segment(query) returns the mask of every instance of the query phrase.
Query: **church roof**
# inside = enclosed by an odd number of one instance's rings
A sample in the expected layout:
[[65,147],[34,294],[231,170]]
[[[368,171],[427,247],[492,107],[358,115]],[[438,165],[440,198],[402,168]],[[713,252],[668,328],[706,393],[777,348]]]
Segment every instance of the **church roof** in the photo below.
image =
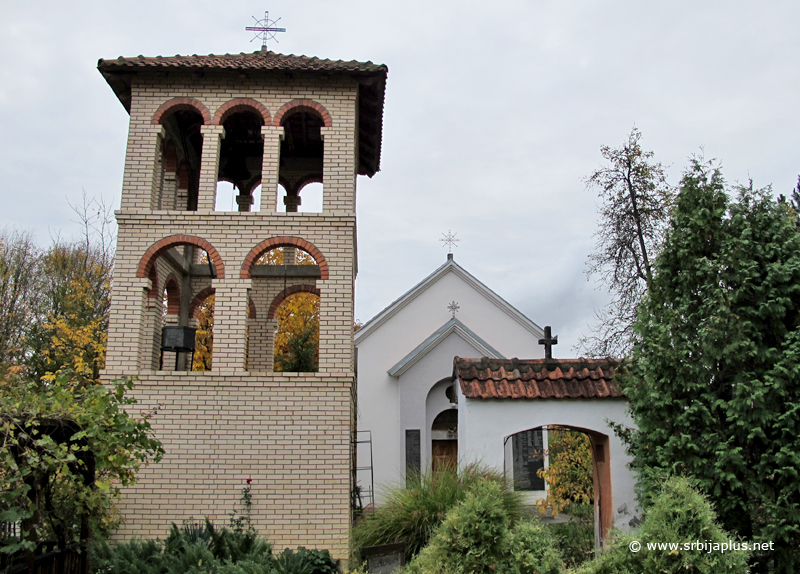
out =
[[131,110],[131,75],[148,72],[164,72],[185,70],[196,72],[215,70],[238,72],[269,72],[304,73],[316,75],[345,75],[356,79],[359,84],[359,143],[360,149],[359,174],[373,176],[380,168],[380,158],[384,96],[388,69],[386,65],[367,62],[322,59],[313,57],[280,54],[269,51],[258,51],[251,53],[213,55],[177,55],[170,57],[149,57],[141,56],[98,60],[98,69],[109,84],[127,111]]
[[365,339],[373,332],[409,304],[431,286],[448,273],[454,273],[536,337],[540,338],[544,336],[541,328],[500,296],[465,270],[452,259],[448,259],[446,262],[363,325],[354,335],[356,345]]
[[388,370],[388,375],[398,378],[431,351],[451,334],[455,332],[483,354],[496,358],[504,358],[501,354],[465,325],[457,319],[453,318],[447,322],[396,364]]
[[613,379],[619,362],[612,359],[566,359],[562,360],[544,359],[495,359],[491,358],[467,359],[455,357],[453,378],[458,380],[462,392],[467,399],[507,399],[620,398],[624,396]]

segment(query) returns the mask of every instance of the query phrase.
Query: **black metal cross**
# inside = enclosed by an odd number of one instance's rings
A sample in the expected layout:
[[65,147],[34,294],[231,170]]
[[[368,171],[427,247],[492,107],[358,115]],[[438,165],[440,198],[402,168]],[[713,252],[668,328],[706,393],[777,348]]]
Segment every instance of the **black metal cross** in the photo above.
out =
[[246,27],[246,30],[256,32],[251,42],[257,38],[262,39],[262,51],[267,51],[267,41],[274,39],[278,42],[274,35],[279,32],[285,32],[286,28],[280,28],[274,27],[280,19],[274,20],[270,20],[268,11],[265,11],[264,19],[258,20],[253,15],[253,19],[256,21],[256,25],[251,27]]
[[558,336],[552,337],[551,326],[545,326],[544,331],[544,338],[538,341],[540,345],[544,345],[545,349],[545,359],[552,359],[552,346],[558,344]]

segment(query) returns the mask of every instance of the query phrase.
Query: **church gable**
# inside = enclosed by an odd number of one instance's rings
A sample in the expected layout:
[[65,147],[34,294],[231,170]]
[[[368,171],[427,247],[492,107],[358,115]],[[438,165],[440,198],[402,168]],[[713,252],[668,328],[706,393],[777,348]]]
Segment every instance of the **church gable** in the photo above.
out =
[[442,343],[451,336],[459,337],[473,348],[477,356],[503,359],[503,355],[456,318],[452,318],[406,356],[388,370],[388,374],[393,377],[400,377],[427,355],[433,351]]
[[[477,356],[505,356],[538,354],[536,342],[542,336],[542,329],[484,284],[467,272],[451,258],[446,263],[396,300],[363,326],[355,335],[355,343],[359,348],[376,334],[380,333],[373,344],[392,347],[391,365],[401,361],[407,354],[412,354],[425,338],[438,331],[449,320],[456,318],[464,325],[481,325],[480,334],[486,344],[497,349],[500,353],[482,352]],[[451,303],[456,303],[458,307],[456,315],[448,308]]]

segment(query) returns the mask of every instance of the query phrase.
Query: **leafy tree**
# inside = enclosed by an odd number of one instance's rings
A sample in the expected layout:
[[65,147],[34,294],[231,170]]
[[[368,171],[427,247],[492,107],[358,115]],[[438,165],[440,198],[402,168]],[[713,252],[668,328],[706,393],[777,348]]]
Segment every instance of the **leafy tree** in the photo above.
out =
[[132,386],[131,382],[117,382],[112,389],[99,385],[86,385],[63,371],[48,383],[6,379],[0,383],[0,442],[2,449],[0,460],[0,522],[21,522],[21,534],[18,539],[6,538],[0,542],[0,552],[11,554],[22,551],[33,552],[39,542],[56,540],[60,548],[94,533],[103,533],[113,526],[112,499],[119,494],[119,488],[133,483],[140,464],[159,460],[163,453],[160,442],[153,438],[148,419],[153,413],[144,413],[137,420],[125,411],[136,402],[124,395]]
[[276,316],[278,327],[275,336],[275,370],[287,372],[315,372],[318,367],[319,317],[319,297],[311,293],[297,293],[285,299],[277,309]]
[[39,251],[29,233],[3,231],[0,235],[0,366],[4,370],[17,364],[24,355],[24,339],[33,318],[32,308],[37,294]]
[[192,371],[210,371],[213,352],[213,335],[214,317],[215,295],[209,295],[198,308],[195,315],[198,321],[198,325],[195,342],[195,348]]
[[770,188],[755,191],[751,186],[738,189],[738,202],[730,203],[719,168],[694,160],[684,177],[663,249],[655,265],[651,288],[641,307],[635,329],[639,339],[634,349],[632,373],[622,380],[638,430],[630,432],[630,448],[646,501],[657,489],[664,472],[693,475],[716,507],[723,526],[747,540],[774,542],[775,552],[756,556],[753,572],[767,572],[771,562],[777,572],[791,572],[800,565],[800,490],[797,486],[800,458],[800,237],[792,210],[784,201],[772,199]]
[[35,319],[27,339],[29,376],[35,379],[46,377],[50,378],[63,369],[67,369],[87,382],[99,382],[99,371],[104,367],[107,331],[110,306],[112,261],[101,249],[78,242],[69,244],[56,242],[39,258],[39,281]]
[[636,307],[652,281],[652,263],[661,243],[673,197],[673,191],[666,181],[662,164],[653,162],[653,152],[643,150],[640,144],[641,133],[634,127],[625,142],[620,148],[601,147],[601,154],[609,164],[593,172],[586,180],[587,188],[598,188],[601,201],[600,218],[595,235],[597,242],[595,251],[589,258],[588,275],[598,275],[613,296],[611,302],[597,314],[598,323],[593,327],[593,334],[581,339],[579,344],[591,356],[603,357],[628,355],[633,341],[632,326],[636,316]]
[[549,504],[557,514],[569,504],[592,504],[594,500],[593,466],[591,446],[588,436],[581,432],[563,428],[551,428],[548,432],[548,467],[539,469],[538,475],[546,480],[548,487],[548,497],[539,505],[545,507]]

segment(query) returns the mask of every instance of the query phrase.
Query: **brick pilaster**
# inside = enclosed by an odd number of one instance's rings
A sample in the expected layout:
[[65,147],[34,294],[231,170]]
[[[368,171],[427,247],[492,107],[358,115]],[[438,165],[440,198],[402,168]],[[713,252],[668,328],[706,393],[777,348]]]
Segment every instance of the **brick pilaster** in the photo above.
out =
[[350,125],[345,127],[324,127],[320,129],[324,144],[323,175],[323,213],[334,211],[355,212],[356,145],[355,130],[354,126]]
[[280,143],[284,136],[284,131],[283,127],[271,126],[262,126],[261,131],[264,141],[264,146],[262,166],[262,180],[261,203],[260,211],[276,212],[278,177],[279,172],[280,150]]
[[235,278],[214,279],[212,283],[216,291],[214,313],[214,330],[212,372],[216,374],[223,374],[243,371],[245,366],[246,332],[249,311],[248,304],[248,291],[252,285],[252,281]]
[[126,159],[125,163],[121,204],[121,210],[146,209],[153,209],[161,183],[161,148],[164,131],[163,125],[145,125],[129,131]]
[[203,135],[203,144],[200,171],[198,206],[198,211],[214,211],[215,207],[217,182],[219,170],[221,140],[225,137],[224,127],[217,125],[204,125],[200,127]]

